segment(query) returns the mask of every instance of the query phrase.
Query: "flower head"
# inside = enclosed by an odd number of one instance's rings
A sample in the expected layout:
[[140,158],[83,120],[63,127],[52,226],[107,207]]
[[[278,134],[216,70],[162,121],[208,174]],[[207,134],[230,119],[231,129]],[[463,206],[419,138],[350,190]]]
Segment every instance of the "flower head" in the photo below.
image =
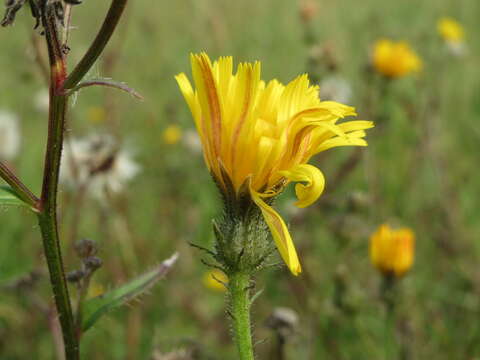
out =
[[182,131],[180,127],[176,125],[170,125],[163,131],[162,136],[164,142],[169,145],[173,145],[178,143],[181,140],[182,136]]
[[49,90],[46,88],[41,88],[41,89],[37,91],[35,95],[33,100],[35,109],[40,112],[48,112],[49,108]]
[[285,307],[276,307],[266,321],[266,325],[273,330],[285,340],[292,336],[298,329],[300,321],[297,313],[293,309]]
[[305,23],[307,23],[311,21],[315,18],[318,13],[319,7],[318,9],[318,5],[319,4],[314,1],[310,0],[304,0],[300,2],[300,14],[301,20]]
[[182,142],[185,147],[194,154],[197,155],[197,154],[201,154],[202,150],[202,146],[200,138],[197,132],[193,129],[187,129],[184,134],[182,138]]
[[18,117],[14,114],[8,111],[0,110],[0,160],[12,160],[17,154],[20,148],[21,140],[20,130],[19,125],[19,121]]
[[373,265],[379,270],[386,275],[394,275],[398,277],[402,276],[412,267],[414,260],[414,250],[415,236],[412,230],[408,228],[401,228],[397,230],[392,229],[387,225],[383,223],[370,238],[370,257]]
[[271,206],[272,199],[282,191],[289,182],[298,182],[295,188],[298,199],[296,207],[307,207],[317,200],[324,188],[325,181],[320,169],[307,163],[313,155],[337,146],[366,146],[364,129],[374,126],[370,121],[351,121],[338,124],[338,119],[355,114],[354,108],[331,101],[319,101],[318,87],[310,85],[307,75],[301,75],[285,86],[275,79],[267,83],[260,79],[260,63],[242,63],[233,75],[233,57],[223,57],[212,63],[206,53],[191,56],[195,91],[185,74],[178,75],[176,79],[193,115],[202,143],[205,161],[225,197],[234,201],[247,193],[252,202],[260,209],[281,255],[293,274],[301,273],[301,267],[290,234],[284,221]]
[[420,70],[422,65],[420,58],[417,55],[410,47],[408,43],[404,42],[396,42],[386,39],[381,39],[376,42],[374,46],[372,59],[375,69],[381,74],[390,78],[398,78]]
[[448,17],[444,17],[439,19],[437,23],[437,29],[440,35],[446,42],[461,43],[464,41],[465,34],[462,25],[453,19]]
[[343,103],[349,102],[352,96],[352,89],[350,83],[344,78],[338,75],[331,75],[325,78],[319,83],[320,89],[320,98],[326,99]]
[[100,124],[105,122],[107,118],[107,113],[104,107],[98,106],[93,106],[88,108],[87,113],[87,118],[91,123],[96,124]]
[[461,57],[465,55],[469,51],[465,42],[465,34],[462,25],[453,19],[451,18],[445,17],[440,19],[437,23],[437,29],[440,35],[444,41],[446,49],[450,54],[454,56]]
[[105,293],[105,289],[103,285],[102,284],[95,281],[91,281],[89,285],[87,295],[87,299],[95,298],[96,297],[100,296]]

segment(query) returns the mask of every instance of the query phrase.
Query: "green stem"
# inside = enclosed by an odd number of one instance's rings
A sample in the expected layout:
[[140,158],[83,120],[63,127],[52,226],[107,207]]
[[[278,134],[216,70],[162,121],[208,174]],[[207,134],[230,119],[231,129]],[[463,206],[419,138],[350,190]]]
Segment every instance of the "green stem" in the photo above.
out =
[[42,192],[38,216],[43,242],[44,250],[49,271],[52,288],[62,330],[66,357],[67,360],[79,360],[79,346],[63,264],[58,230],[57,215],[57,203],[58,183],[67,105],[67,98],[64,94],[63,83],[66,77],[66,69],[65,58],[62,50],[54,14],[50,11],[41,15],[44,27],[50,63],[50,103],[48,129],[48,136],[45,159]]
[[392,275],[383,275],[381,291],[382,295],[382,301],[385,308],[385,329],[386,327],[385,335],[385,359],[391,360],[398,359],[398,355],[396,339],[396,316],[395,310],[396,300],[395,298],[396,294],[395,290],[396,282],[396,278]]
[[68,77],[66,71],[66,62],[54,15],[51,10],[42,14],[42,22],[44,26],[50,62],[50,104],[47,148],[44,169],[42,195],[38,208],[39,212],[38,217],[43,239],[44,250],[48,266],[54,297],[61,326],[67,360],[79,360],[79,335],[76,328],[66,281],[61,252],[57,219],[57,203],[58,183],[68,97],[65,90],[76,86],[93,65],[104,49],[115,29],[124,10],[127,0],[113,0],[102,27],[86,54]]
[[250,317],[250,305],[251,305],[249,293],[250,281],[250,275],[239,272],[229,276],[229,286],[231,306],[231,312],[233,324],[234,337],[240,360],[254,360],[252,341]]
[[65,81],[64,85],[65,89],[70,89],[76,86],[83,78],[94,64],[103,51],[114,31],[127,4],[127,0],[113,0],[103,24],[96,37],[84,56]]
[[79,360],[79,347],[77,335],[71,307],[69,294],[64,274],[64,269],[62,260],[57,228],[56,216],[47,213],[38,215],[38,219],[43,239],[44,250],[48,267],[57,310],[62,330],[66,359],[69,360]]

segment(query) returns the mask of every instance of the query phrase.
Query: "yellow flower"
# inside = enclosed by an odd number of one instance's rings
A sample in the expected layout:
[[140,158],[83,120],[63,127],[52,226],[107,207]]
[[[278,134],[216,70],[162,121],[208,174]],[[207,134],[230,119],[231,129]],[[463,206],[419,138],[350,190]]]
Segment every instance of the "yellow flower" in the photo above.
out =
[[178,143],[182,136],[182,131],[180,127],[176,125],[169,125],[163,132],[162,137],[164,142],[169,145],[173,145]]
[[420,59],[417,55],[406,42],[393,42],[387,39],[381,39],[375,43],[373,51],[373,65],[378,72],[387,77],[394,78],[401,77],[420,70],[422,65]]
[[397,230],[392,229],[387,225],[383,223],[370,238],[370,257],[373,265],[386,275],[394,275],[399,277],[406,273],[412,266],[414,261],[414,256],[415,236],[412,230],[408,228],[401,228]]
[[301,75],[285,86],[275,79],[267,83],[260,79],[260,62],[239,64],[236,74],[232,74],[233,68],[233,57],[222,57],[212,64],[207,54],[191,55],[191,61],[195,91],[185,74],[179,74],[176,79],[193,115],[203,146],[205,162],[225,195],[239,199],[247,190],[252,201],[259,207],[268,226],[281,256],[294,275],[301,273],[301,267],[289,232],[283,219],[270,205],[273,198],[280,193],[289,182],[298,182],[295,188],[298,199],[296,207],[307,207],[317,200],[324,188],[325,182],[323,175],[319,169],[307,163],[313,155],[337,146],[366,146],[364,129],[374,127],[371,121],[351,121],[338,124],[338,119],[355,114],[354,108],[331,101],[319,101],[317,86],[310,86],[307,75]]
[[462,43],[465,37],[464,30],[461,24],[449,17],[445,17],[438,20],[437,29],[441,37],[447,42],[458,43]]
[[88,108],[87,113],[88,120],[92,123],[98,124],[101,123],[105,122],[107,116],[106,112],[104,108],[99,106],[96,106]]
[[101,295],[105,293],[105,288],[100,284],[94,281],[93,280],[90,284],[89,289],[88,287],[87,299],[93,298]]
[[216,291],[222,292],[226,291],[226,287],[221,283],[228,283],[228,278],[226,274],[222,271],[218,269],[215,269],[208,271],[204,274],[203,279],[203,283],[206,288]]

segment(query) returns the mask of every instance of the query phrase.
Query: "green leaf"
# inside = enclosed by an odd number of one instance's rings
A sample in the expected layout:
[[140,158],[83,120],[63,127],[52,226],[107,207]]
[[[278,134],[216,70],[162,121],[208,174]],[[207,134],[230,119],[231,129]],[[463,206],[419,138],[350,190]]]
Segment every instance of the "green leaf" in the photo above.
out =
[[0,188],[0,206],[4,205],[7,206],[24,206],[30,208],[30,206],[17,197],[17,196],[11,187],[5,185],[1,185]]
[[178,253],[175,254],[157,266],[152,270],[141,275],[133,279],[127,283],[107,293],[85,301],[82,307],[83,317],[82,330],[85,331],[92,327],[102,316],[115,309],[142,295],[147,291],[168,273],[178,258]]

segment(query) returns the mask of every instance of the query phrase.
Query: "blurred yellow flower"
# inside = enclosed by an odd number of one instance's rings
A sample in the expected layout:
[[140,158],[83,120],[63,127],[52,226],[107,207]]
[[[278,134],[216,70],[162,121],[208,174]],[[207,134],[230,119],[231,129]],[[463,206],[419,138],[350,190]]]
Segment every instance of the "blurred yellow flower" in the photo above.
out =
[[226,291],[226,290],[225,286],[221,283],[228,283],[228,278],[226,274],[220,270],[218,269],[214,269],[206,272],[203,277],[203,283],[206,288],[216,291],[222,292]]
[[163,131],[162,136],[164,142],[169,145],[173,145],[177,144],[180,140],[182,136],[182,131],[180,127],[176,125],[170,125]]
[[105,293],[105,288],[100,284],[94,281],[92,281],[89,286],[87,295],[87,299],[93,298],[101,295]]
[[420,70],[422,65],[420,58],[417,55],[410,47],[408,43],[404,42],[396,42],[386,39],[380,39],[375,44],[373,50],[373,65],[378,72],[387,77],[394,78],[401,77]]
[[438,20],[437,29],[441,37],[447,42],[459,43],[463,42],[465,35],[462,25],[453,19],[448,17],[445,17]]
[[179,74],[176,79],[193,115],[202,143],[205,161],[221,190],[230,201],[237,201],[247,191],[252,201],[259,207],[268,226],[281,256],[294,275],[301,273],[301,267],[288,228],[279,214],[270,206],[272,199],[282,191],[289,182],[298,182],[295,188],[298,199],[296,206],[303,208],[315,202],[322,193],[325,183],[323,175],[319,169],[307,163],[313,155],[337,146],[366,146],[364,130],[374,126],[371,121],[352,121],[336,124],[340,118],[356,114],[354,108],[331,101],[320,101],[317,86],[311,86],[306,74],[298,77],[285,86],[275,79],[267,83],[260,79],[260,62],[240,64],[233,75],[233,57],[222,57],[213,64],[206,53],[191,55],[191,61],[195,90],[185,74]]
[[411,229],[407,228],[401,228],[397,230],[391,228],[386,224],[382,224],[370,238],[370,257],[373,265],[379,270],[386,275],[393,275],[400,277],[412,267],[414,260],[415,235]]
[[107,116],[106,112],[104,108],[99,106],[92,106],[94,107],[89,107],[87,111],[87,116],[88,120],[92,123],[97,124],[105,122]]

